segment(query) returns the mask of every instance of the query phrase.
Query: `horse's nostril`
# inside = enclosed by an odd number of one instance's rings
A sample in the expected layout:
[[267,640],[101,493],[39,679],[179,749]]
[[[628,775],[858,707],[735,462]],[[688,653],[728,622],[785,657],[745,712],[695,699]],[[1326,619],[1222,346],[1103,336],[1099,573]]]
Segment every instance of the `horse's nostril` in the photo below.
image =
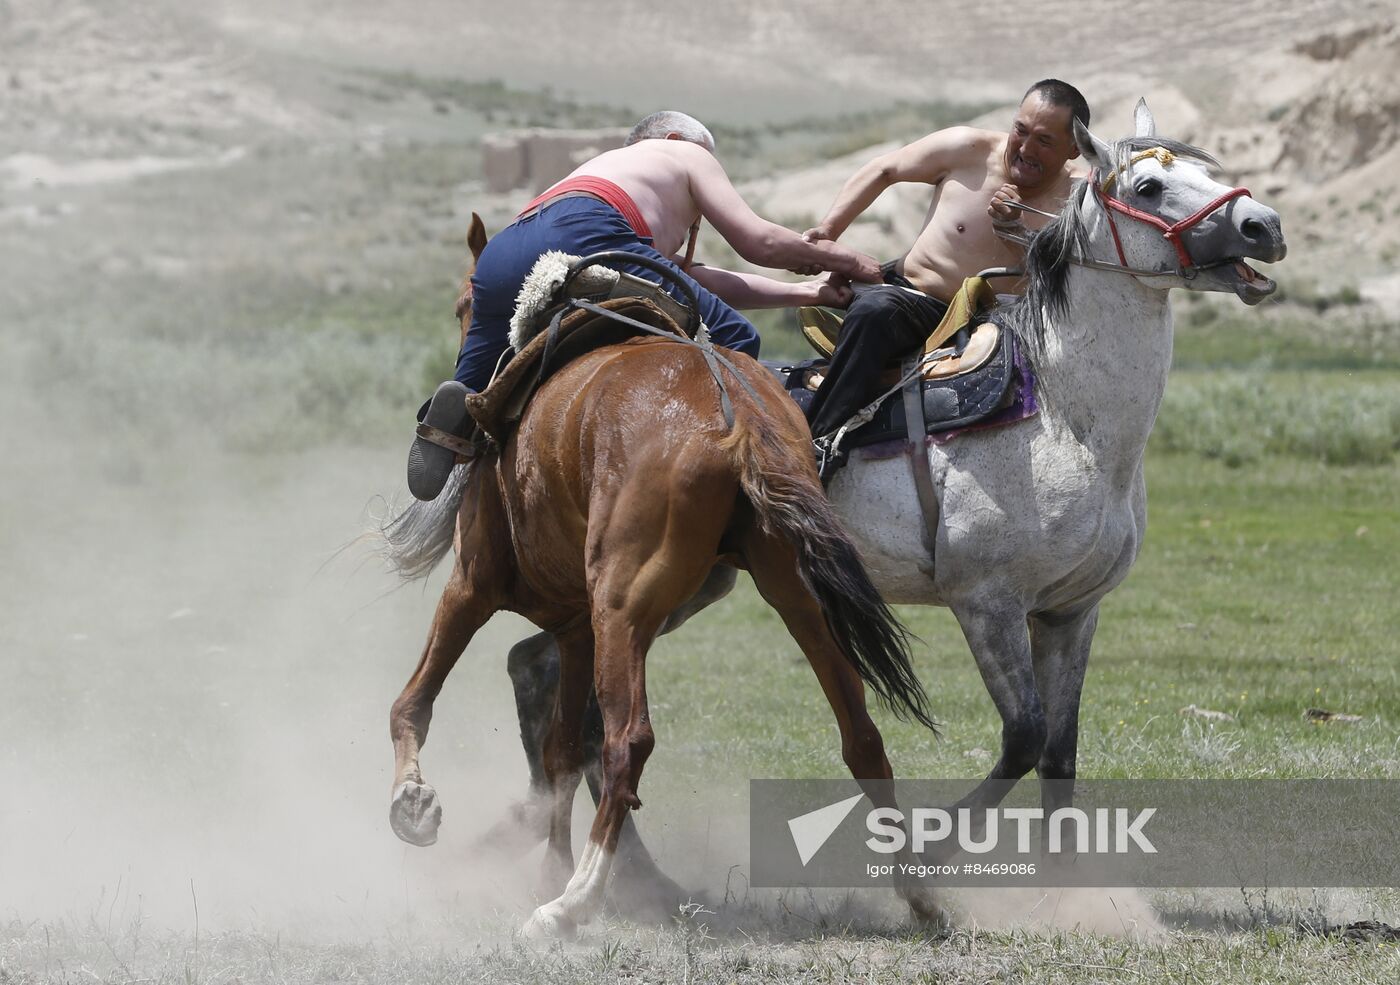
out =
[[1259,239],[1265,234],[1265,229],[1263,224],[1257,220],[1250,218],[1243,221],[1240,228],[1242,233],[1247,240],[1254,241]]

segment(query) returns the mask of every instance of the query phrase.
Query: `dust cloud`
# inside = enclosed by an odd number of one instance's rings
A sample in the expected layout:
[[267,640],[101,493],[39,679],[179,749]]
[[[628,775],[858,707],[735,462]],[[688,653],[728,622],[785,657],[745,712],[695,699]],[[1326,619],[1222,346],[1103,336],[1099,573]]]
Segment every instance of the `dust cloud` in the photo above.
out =
[[25,416],[11,393],[6,409],[0,689],[6,705],[0,731],[0,914],[38,919],[100,911],[188,930],[196,904],[204,927],[277,926],[321,935],[397,920],[440,898],[520,899],[514,883],[472,861],[468,844],[526,784],[504,665],[504,650],[523,632],[520,622],[499,617],[481,634],[447,686],[424,758],[446,801],[448,822],[439,845],[422,851],[398,843],[386,824],[392,760],[387,734],[387,708],[412,669],[436,599],[433,585],[401,589],[354,550],[332,556],[358,530],[370,489],[395,489],[397,455],[343,450],[270,458],[185,453],[171,462],[152,449],[114,475],[99,436],[54,432],[33,403]]
[[[216,441],[158,432],[121,438],[76,427],[54,400],[6,368],[0,393],[0,437],[6,460],[0,479],[0,697],[0,918],[193,932],[243,931],[289,934],[305,942],[373,938],[396,929],[424,936],[515,930],[536,904],[541,851],[503,859],[477,842],[525,792],[528,776],[504,660],[509,646],[534,628],[503,613],[478,634],[441,694],[422,762],[445,807],[440,841],[426,850],[403,845],[387,825],[392,768],[387,712],[417,660],[446,572],[406,586],[380,568],[368,544],[348,544],[385,505],[372,491],[403,495],[403,449],[336,446],[290,454],[242,455],[219,450]],[[703,790],[675,803],[657,799],[638,817],[658,860],[678,879],[723,900],[734,865],[747,863],[745,820],[732,795],[710,816]],[[585,837],[592,807],[585,792],[577,801],[575,842]]]

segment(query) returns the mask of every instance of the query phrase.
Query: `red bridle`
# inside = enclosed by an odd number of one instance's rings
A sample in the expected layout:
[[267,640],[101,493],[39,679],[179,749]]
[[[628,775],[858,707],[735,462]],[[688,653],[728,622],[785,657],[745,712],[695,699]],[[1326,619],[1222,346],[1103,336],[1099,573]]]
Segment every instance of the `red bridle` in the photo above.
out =
[[1093,193],[1098,196],[1104,206],[1120,263],[1126,268],[1127,264],[1113,213],[1117,212],[1161,230],[1165,239],[1173,246],[1180,262],[1179,274],[1189,280],[1194,277],[1198,268],[1191,256],[1182,238],[1182,234],[1199,223],[1207,216],[1233,199],[1251,194],[1246,188],[1236,187],[1222,194],[1189,216],[1175,223],[1169,223],[1157,216],[1135,208],[1108,193],[1103,186],[1113,177],[1102,182],[1096,169],[1090,177]]

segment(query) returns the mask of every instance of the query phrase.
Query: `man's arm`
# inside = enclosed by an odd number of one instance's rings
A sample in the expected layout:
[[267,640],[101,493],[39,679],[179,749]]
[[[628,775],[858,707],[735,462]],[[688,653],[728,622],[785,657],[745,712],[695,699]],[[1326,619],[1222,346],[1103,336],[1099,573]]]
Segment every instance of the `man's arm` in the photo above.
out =
[[822,222],[804,234],[804,238],[818,241],[838,239],[855,219],[861,214],[891,185],[902,182],[937,184],[956,168],[986,153],[984,132],[968,127],[953,127],[938,131],[897,150],[874,159],[862,167],[846,182]]
[[682,144],[684,157],[689,176],[691,193],[702,214],[743,259],[759,265],[783,269],[816,268],[837,273],[854,280],[877,283],[881,276],[878,263],[871,258],[835,243],[808,241],[793,231],[757,216],[735,189],[717,159],[698,145]]
[[760,275],[730,271],[694,263],[687,271],[692,278],[732,307],[742,310],[818,305],[846,307],[851,299],[851,291],[844,278],[836,275],[800,282],[784,282]]

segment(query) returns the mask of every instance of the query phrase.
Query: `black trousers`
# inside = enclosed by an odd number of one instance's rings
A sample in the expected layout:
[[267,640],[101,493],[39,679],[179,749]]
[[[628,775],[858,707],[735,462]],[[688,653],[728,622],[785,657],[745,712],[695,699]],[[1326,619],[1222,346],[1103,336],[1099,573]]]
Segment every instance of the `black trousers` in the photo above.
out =
[[879,285],[855,285],[856,294],[847,312],[838,341],[823,383],[816,393],[808,411],[808,417],[813,435],[818,437],[836,431],[858,410],[877,395],[875,389],[881,369],[894,359],[915,351],[933,332],[947,310],[947,303],[917,291],[909,281],[895,272],[893,262],[883,265],[884,283]]

